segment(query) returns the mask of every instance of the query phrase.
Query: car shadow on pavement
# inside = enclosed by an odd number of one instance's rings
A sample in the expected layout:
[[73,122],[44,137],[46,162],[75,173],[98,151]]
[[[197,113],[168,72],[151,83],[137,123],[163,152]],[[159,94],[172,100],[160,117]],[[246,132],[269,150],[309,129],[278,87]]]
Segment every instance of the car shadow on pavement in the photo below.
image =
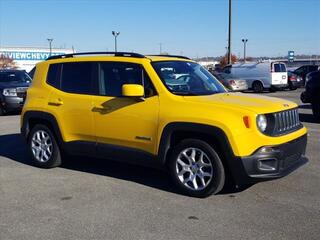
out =
[[26,145],[20,134],[11,134],[7,135],[0,135],[0,156],[5,157],[18,162],[29,165],[29,161],[28,161]]
[[[114,161],[87,157],[65,156],[61,168],[101,175],[133,182],[150,187],[177,194],[181,194],[173,184],[168,173],[162,170]],[[30,159],[27,152],[26,144],[20,134],[10,134],[8,135],[0,135],[0,156],[23,164],[32,166]],[[220,194],[229,194],[243,191],[249,187],[236,188],[231,184],[227,184]]]

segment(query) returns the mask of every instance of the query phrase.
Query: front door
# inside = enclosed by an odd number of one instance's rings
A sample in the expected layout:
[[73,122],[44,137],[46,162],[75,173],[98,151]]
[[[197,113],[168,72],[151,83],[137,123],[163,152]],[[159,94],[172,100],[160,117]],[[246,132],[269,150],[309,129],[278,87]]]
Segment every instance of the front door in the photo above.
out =
[[[129,154],[128,158],[140,157],[140,153],[154,155],[156,150],[159,104],[159,98],[151,82],[142,65],[132,63],[116,62],[102,62],[97,64],[99,65],[99,96],[94,96],[93,101],[93,114],[95,134],[98,144],[98,154],[106,154],[117,157]],[[140,84],[144,86],[145,92],[145,98],[122,97],[122,84]]]

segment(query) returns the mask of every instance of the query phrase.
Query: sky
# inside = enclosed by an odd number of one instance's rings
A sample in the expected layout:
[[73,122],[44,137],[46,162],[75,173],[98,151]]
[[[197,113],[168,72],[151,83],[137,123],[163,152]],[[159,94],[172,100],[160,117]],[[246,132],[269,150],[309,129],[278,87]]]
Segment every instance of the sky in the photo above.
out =
[[[49,47],[47,38],[53,38],[53,47],[58,48],[62,47],[69,48],[74,47],[77,52],[86,51],[114,51],[114,38],[111,33],[113,30],[120,31],[118,38],[118,51],[132,51],[144,54],[159,54],[161,42],[163,52],[188,56],[193,58],[211,56],[220,56],[225,54],[228,36],[228,0],[90,0],[0,0],[0,47]],[[284,56],[292,49],[297,54],[320,54],[320,0],[232,0],[232,52],[238,56],[243,57],[243,47],[242,38],[248,39],[247,46],[247,56],[257,57],[267,56],[271,57]]]

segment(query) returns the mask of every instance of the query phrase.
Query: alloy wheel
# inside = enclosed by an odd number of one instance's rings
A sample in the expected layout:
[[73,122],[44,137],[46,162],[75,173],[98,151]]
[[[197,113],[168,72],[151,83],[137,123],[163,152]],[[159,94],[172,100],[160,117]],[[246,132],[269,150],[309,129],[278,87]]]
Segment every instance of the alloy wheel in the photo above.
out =
[[177,158],[176,163],[176,173],[181,183],[188,188],[192,190],[198,191],[202,190],[208,186],[211,181],[213,177],[213,167],[211,162],[209,158],[205,152],[198,148],[186,148],[180,152]]
[[36,160],[40,162],[46,162],[51,158],[52,154],[53,146],[51,138],[49,134],[43,130],[39,130],[35,132],[32,137],[31,146],[32,153]]

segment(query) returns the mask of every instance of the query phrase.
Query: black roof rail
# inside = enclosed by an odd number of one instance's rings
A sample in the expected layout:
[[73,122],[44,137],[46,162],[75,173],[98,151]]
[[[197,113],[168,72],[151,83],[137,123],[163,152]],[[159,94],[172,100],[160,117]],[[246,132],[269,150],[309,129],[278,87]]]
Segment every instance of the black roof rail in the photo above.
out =
[[84,52],[82,53],[75,53],[59,55],[51,56],[46,59],[46,60],[50,60],[64,58],[71,58],[75,56],[88,55],[113,55],[119,57],[130,57],[141,58],[145,58],[145,56],[141,54],[129,52]]
[[181,58],[191,60],[189,57],[178,55],[172,55],[160,54],[158,55],[150,55],[148,56],[153,56],[166,57],[170,57]]

